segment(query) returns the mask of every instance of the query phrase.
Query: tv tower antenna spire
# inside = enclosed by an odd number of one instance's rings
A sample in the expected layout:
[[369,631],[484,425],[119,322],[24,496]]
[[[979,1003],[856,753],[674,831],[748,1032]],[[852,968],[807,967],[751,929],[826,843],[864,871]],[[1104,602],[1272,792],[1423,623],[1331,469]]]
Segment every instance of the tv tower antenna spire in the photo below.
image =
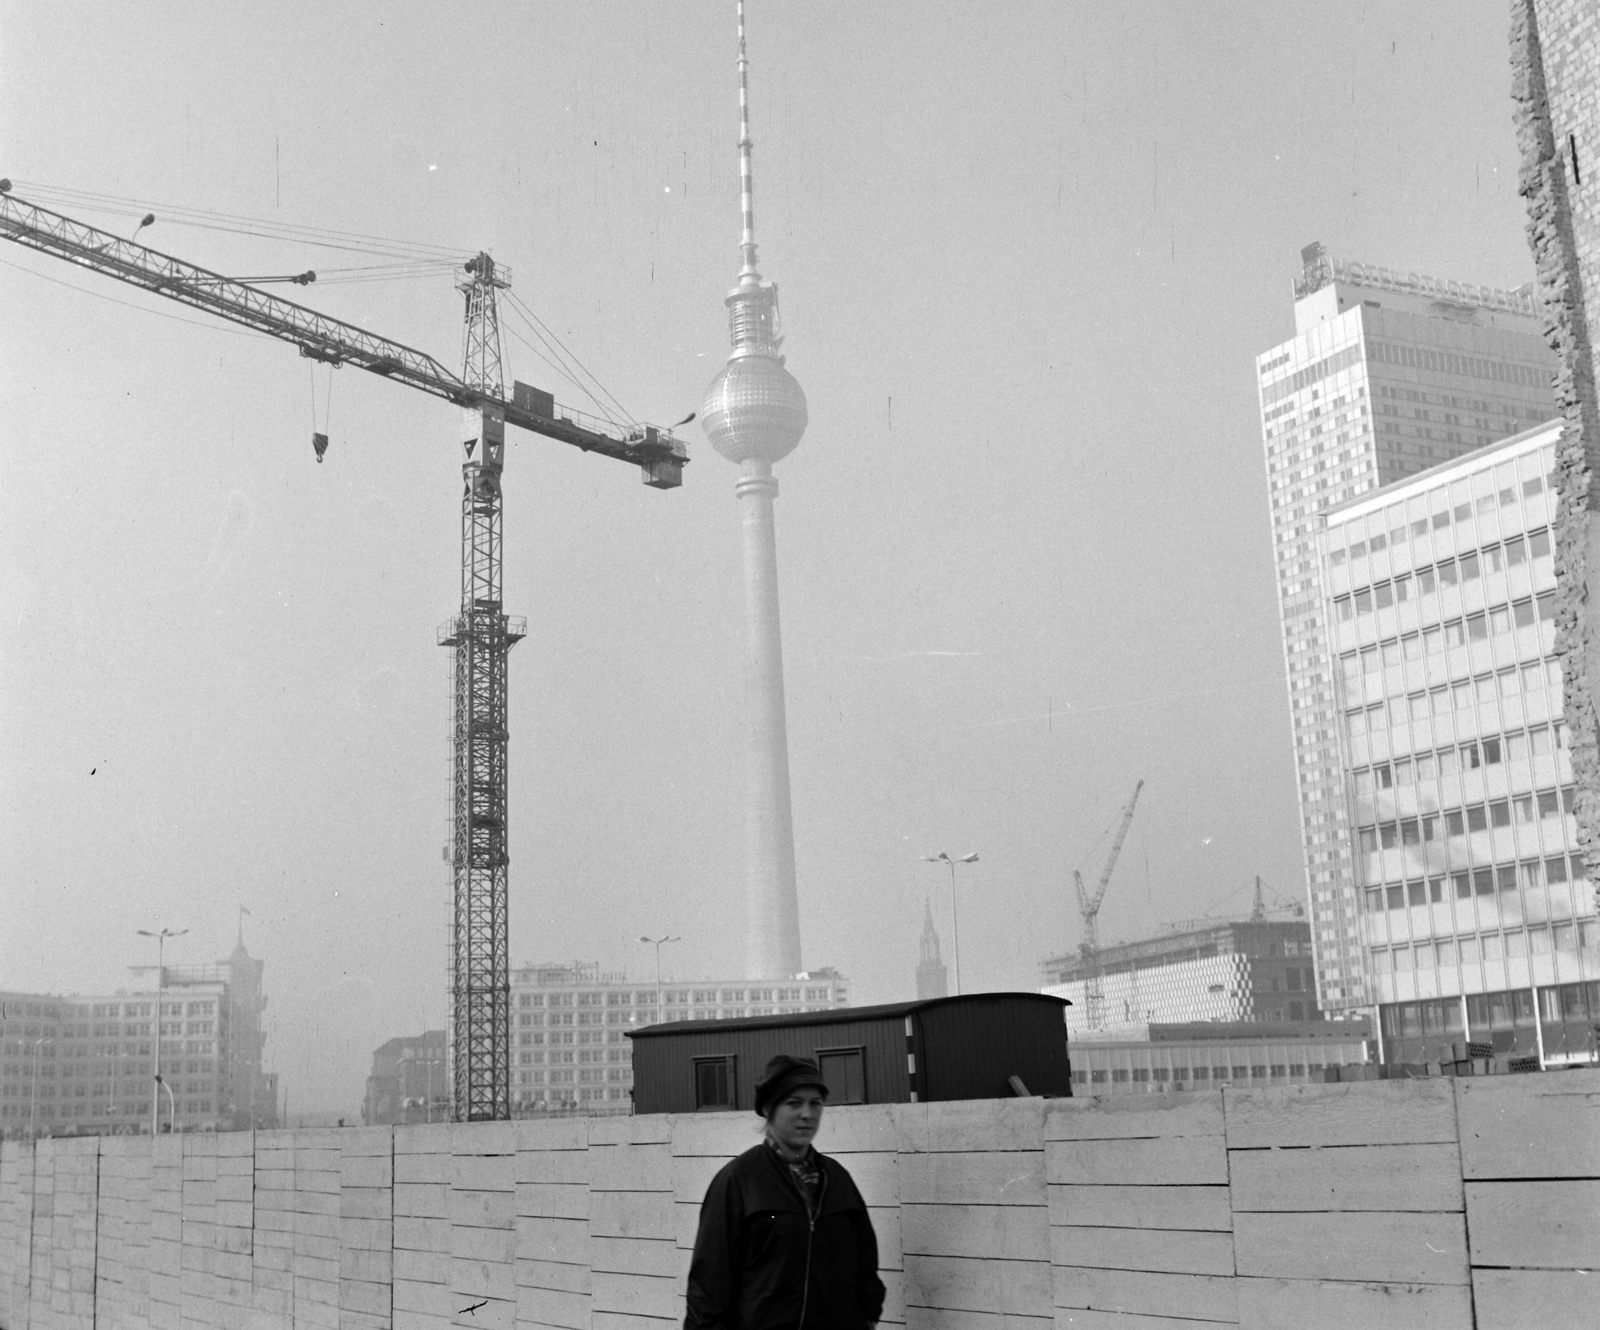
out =
[[738,0],[742,262],[737,285],[727,296],[732,348],[727,365],[708,390],[701,418],[712,447],[742,469],[734,490],[742,510],[746,640],[745,658],[747,757],[745,801],[747,936],[746,968],[750,978],[790,978],[800,970],[800,946],[779,613],[773,502],[779,489],[771,467],[796,448],[808,422],[805,396],[780,355],[777,290],[757,273],[744,3]]
[[742,217],[743,228],[741,245],[743,264],[740,275],[741,285],[758,285],[760,281],[756,263],[756,244],[754,232],[752,141],[749,128],[748,99],[748,62],[746,44],[743,0],[738,0],[740,135],[739,141]]

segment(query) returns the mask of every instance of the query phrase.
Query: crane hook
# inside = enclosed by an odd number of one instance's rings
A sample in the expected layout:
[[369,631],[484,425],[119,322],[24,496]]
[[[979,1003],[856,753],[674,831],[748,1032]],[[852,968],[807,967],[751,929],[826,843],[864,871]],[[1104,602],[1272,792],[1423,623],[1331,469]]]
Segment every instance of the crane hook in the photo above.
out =
[[313,432],[312,443],[318,464],[322,463],[324,455],[328,447],[329,441],[327,433]]

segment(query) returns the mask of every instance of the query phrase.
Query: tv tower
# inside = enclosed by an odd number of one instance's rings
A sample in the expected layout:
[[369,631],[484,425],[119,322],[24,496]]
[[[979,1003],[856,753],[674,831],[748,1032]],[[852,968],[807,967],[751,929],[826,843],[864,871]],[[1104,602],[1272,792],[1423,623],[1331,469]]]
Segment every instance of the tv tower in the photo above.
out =
[[737,286],[727,295],[732,349],[727,366],[709,388],[702,412],[703,428],[716,451],[742,468],[734,490],[742,509],[745,596],[747,765],[745,799],[747,929],[746,971],[751,978],[790,978],[801,966],[777,577],[773,503],[779,488],[771,467],[797,447],[807,423],[807,406],[801,387],[783,365],[776,285],[762,280],[757,269],[743,0],[738,1],[742,263]]

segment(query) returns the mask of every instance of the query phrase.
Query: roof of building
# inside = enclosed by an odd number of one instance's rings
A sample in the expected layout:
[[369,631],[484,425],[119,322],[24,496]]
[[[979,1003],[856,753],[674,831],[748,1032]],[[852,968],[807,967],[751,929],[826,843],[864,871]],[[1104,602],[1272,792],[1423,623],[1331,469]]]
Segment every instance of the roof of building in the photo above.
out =
[[[1249,955],[1267,955],[1272,942],[1289,937],[1309,941],[1310,924],[1305,918],[1252,920],[1248,919],[1201,921],[1152,938],[1101,946],[1098,953],[1102,973],[1172,963],[1230,950]],[[1046,958],[1043,968],[1080,977],[1087,972],[1087,963],[1078,952]]]
[[629,1039],[695,1032],[805,1026],[866,1021],[904,1016],[938,1006],[1004,998],[1021,998],[1055,1003],[1064,1008],[1073,1005],[1069,1000],[1051,995],[1022,991],[1002,991],[957,995],[905,1002],[859,1007],[840,1007],[825,1011],[730,1019],[660,1023],[627,1032]]
[[1565,420],[1558,416],[1534,426],[1433,465],[1425,469],[1331,505],[1319,514],[1327,526],[1350,515],[1375,507],[1383,507],[1395,501],[1397,497],[1429,490],[1446,480],[1454,478],[1454,473],[1469,470],[1492,459],[1499,453],[1527,449],[1559,437]]

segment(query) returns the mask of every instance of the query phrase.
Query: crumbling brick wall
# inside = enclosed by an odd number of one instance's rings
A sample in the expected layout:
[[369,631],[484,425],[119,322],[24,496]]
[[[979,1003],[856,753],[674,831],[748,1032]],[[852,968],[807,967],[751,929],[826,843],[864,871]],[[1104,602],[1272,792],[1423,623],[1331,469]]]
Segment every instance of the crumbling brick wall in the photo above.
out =
[[1589,308],[1600,308],[1600,19],[1591,0],[1513,0],[1511,34],[1515,122],[1522,159],[1519,188],[1528,206],[1528,236],[1546,319],[1546,337],[1559,359],[1555,390],[1565,423],[1556,458],[1558,506],[1554,550],[1557,582],[1556,650],[1562,657],[1567,722],[1576,787],[1579,841],[1591,883],[1600,880],[1600,734],[1594,701],[1600,686],[1600,564],[1600,412]]

